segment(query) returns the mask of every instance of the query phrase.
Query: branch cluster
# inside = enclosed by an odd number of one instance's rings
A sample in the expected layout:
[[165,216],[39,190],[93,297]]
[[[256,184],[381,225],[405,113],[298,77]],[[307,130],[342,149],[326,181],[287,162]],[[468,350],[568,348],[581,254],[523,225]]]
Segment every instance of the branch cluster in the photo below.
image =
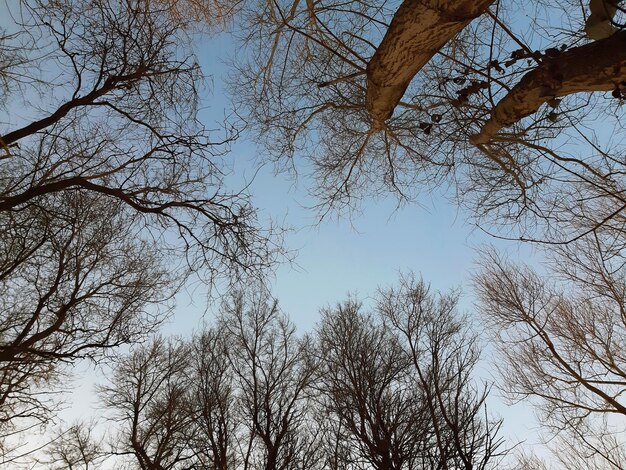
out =
[[355,299],[325,310],[315,335],[297,338],[293,325],[268,295],[256,292],[236,293],[224,304],[218,323],[189,341],[157,339],[118,362],[110,384],[99,391],[120,429],[117,454],[131,454],[142,469],[213,468],[225,469],[277,469],[316,468],[396,470],[405,469],[493,468],[500,453],[499,423],[486,418],[485,403],[487,390],[476,386],[471,374],[478,358],[476,340],[455,311],[457,294],[433,295],[423,282],[406,276],[398,289],[381,290],[375,311],[367,315]]
[[99,361],[110,349],[139,340],[155,332],[170,310],[173,296],[193,274],[210,288],[220,279],[233,280],[249,273],[258,276],[275,261],[281,251],[280,237],[271,226],[263,229],[248,195],[225,187],[223,158],[237,132],[229,127],[218,140],[196,118],[203,77],[194,57],[191,37],[186,33],[194,18],[176,18],[165,3],[143,0],[45,1],[22,2],[12,14],[11,34],[2,32],[0,70],[3,102],[10,114],[0,122],[0,396],[0,435],[9,434],[18,423],[47,422],[52,404],[47,401],[65,364],[84,357]]

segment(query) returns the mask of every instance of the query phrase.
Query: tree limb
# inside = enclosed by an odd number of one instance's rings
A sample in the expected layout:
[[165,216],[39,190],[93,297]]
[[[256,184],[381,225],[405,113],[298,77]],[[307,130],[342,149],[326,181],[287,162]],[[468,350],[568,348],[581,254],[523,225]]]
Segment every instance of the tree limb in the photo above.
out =
[[493,109],[489,120],[484,124],[479,133],[470,137],[470,141],[476,145],[488,143],[504,127],[511,126],[525,117],[534,113],[545,103],[555,98],[581,92],[608,91],[617,89],[626,79],[626,31],[621,31],[608,38],[570,49],[553,58],[546,58],[539,66],[527,73]]
[[485,12],[493,0],[405,0],[396,12],[388,29],[381,43],[367,66],[367,80],[366,107],[372,119],[374,127],[378,128],[384,121],[390,117],[412,79],[419,71],[449,40],[466,26],[475,18]]

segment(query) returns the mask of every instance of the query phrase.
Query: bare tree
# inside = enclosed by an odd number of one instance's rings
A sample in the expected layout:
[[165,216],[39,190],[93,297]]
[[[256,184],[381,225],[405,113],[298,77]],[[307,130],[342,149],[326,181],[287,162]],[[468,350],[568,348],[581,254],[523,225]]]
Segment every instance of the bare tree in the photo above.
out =
[[158,338],[127,356],[121,358],[114,368],[114,373],[109,384],[98,389],[105,407],[112,412],[112,419],[118,433],[110,454],[117,457],[132,456],[130,462],[142,469],[174,469],[191,468],[221,470],[237,468],[241,459],[236,443],[241,427],[237,411],[239,395],[229,357],[224,333],[216,329],[209,329],[187,341]]
[[601,427],[593,426],[585,423],[550,440],[548,445],[549,451],[547,458],[541,458],[528,452],[522,453],[507,467],[512,469],[547,470],[553,469],[574,470],[597,470],[610,469],[615,470],[624,468],[626,457],[624,449],[624,444],[614,433],[608,432]]
[[64,369],[60,365],[81,358],[99,359],[105,351],[155,331],[168,308],[168,299],[172,293],[170,276],[161,265],[161,259],[151,243],[129,239],[132,229],[127,214],[119,210],[119,206],[85,193],[60,193],[46,197],[47,207],[43,208],[37,204],[2,218],[6,237],[2,238],[0,324],[0,412],[3,432],[14,432],[15,425],[28,426],[34,421],[45,422],[51,417],[48,411],[55,380]]
[[323,318],[319,331],[319,348],[323,366],[320,376],[323,404],[329,417],[327,425],[332,427],[328,444],[329,454],[328,459],[337,462],[330,468],[375,468],[381,470],[389,470],[405,468],[420,468],[420,458],[427,454],[432,444],[428,414],[421,396],[421,390],[410,383],[410,358],[404,354],[398,340],[388,328],[375,324],[373,318],[362,315],[356,302],[347,302],[323,313]]
[[307,339],[296,338],[294,327],[278,309],[275,302],[266,292],[244,295],[236,292],[224,305],[219,322],[188,342],[158,339],[121,359],[109,384],[100,390],[105,406],[111,410],[119,432],[116,455],[132,455],[141,469],[171,469],[192,468],[207,469],[262,468],[270,470],[315,468],[316,463],[316,438],[308,429],[310,388],[314,370],[314,362]]
[[192,422],[187,411],[187,391],[190,384],[186,378],[186,370],[189,365],[189,348],[179,341],[157,338],[145,347],[140,348],[129,356],[121,359],[115,368],[111,385],[101,387],[100,392],[105,406],[113,411],[112,421],[120,423],[122,429],[117,448],[113,451],[117,455],[132,455],[141,470],[159,470],[189,468],[194,458],[194,450],[188,444],[188,428]]
[[171,308],[170,298],[194,274],[210,288],[218,278],[238,278],[245,273],[257,274],[274,263],[281,248],[272,228],[263,229],[247,195],[224,187],[222,161],[236,132],[232,128],[216,138],[196,118],[202,74],[196,62],[188,29],[194,26],[194,18],[176,14],[163,2],[138,0],[54,1],[21,1],[7,17],[9,32],[0,37],[0,78],[4,86],[3,104],[11,113],[0,122],[0,293],[0,434],[50,419],[55,381],[66,369],[61,366],[80,358],[100,359],[107,350],[152,335]]
[[504,454],[503,441],[498,435],[501,421],[491,419],[487,414],[486,401],[489,390],[487,386],[477,386],[472,373],[479,360],[478,336],[472,331],[470,318],[457,312],[459,293],[454,291],[444,294],[431,291],[429,286],[422,280],[410,276],[401,276],[398,287],[381,291],[377,308],[381,316],[392,326],[412,364],[415,384],[422,391],[432,423],[438,453],[442,463],[436,465],[441,468],[483,469],[497,464],[497,458]]
[[315,436],[307,432],[309,397],[315,370],[315,364],[309,340],[297,338],[294,326],[264,288],[251,292],[234,294],[230,302],[225,305],[220,317],[220,327],[228,336],[232,350],[230,358],[239,391],[240,420],[246,430],[240,437],[241,468],[261,468],[267,470],[282,470],[302,468],[315,468]]
[[[2,138],[6,151],[3,167],[3,189],[0,211],[14,213],[27,208],[37,199],[53,193],[88,191],[121,205],[153,239],[166,236],[183,243],[161,241],[161,250],[184,257],[190,270],[205,270],[205,275],[213,275],[231,268],[245,268],[268,264],[266,240],[254,224],[254,211],[245,195],[228,193],[221,183],[220,155],[226,150],[219,142],[211,142],[208,133],[195,117],[198,100],[198,87],[202,76],[184,31],[185,21],[174,22],[155,3],[128,0],[115,6],[106,2],[75,2],[27,6],[19,27],[35,29],[51,43],[36,51],[45,57],[32,66],[51,67],[60,78],[47,83],[47,91],[64,96],[58,102],[36,103],[37,108],[51,108],[37,117],[22,123],[5,123]],[[30,99],[27,89],[23,96]],[[223,139],[232,138],[227,132]]]
[[456,313],[457,294],[433,295],[424,283],[405,276],[397,289],[381,290],[374,315],[364,315],[358,302],[352,300],[323,311],[323,317],[314,337],[296,337],[294,326],[265,289],[234,292],[223,304],[217,323],[189,342],[156,340],[119,361],[109,385],[100,389],[106,406],[112,411],[119,426],[119,454],[134,454],[141,468],[172,469],[186,468],[291,470],[316,468],[401,470],[406,469],[493,469],[503,452],[498,434],[500,423],[487,417],[485,405],[487,389],[476,386],[471,374],[478,359],[477,341],[466,325],[467,319]]
[[335,433],[333,437],[340,445],[332,448],[331,459],[344,459],[330,468],[374,468],[387,470],[409,468],[427,468],[438,469],[457,468],[474,469],[495,467],[502,442],[497,436],[500,423],[487,418],[485,409],[486,389],[477,389],[470,377],[478,359],[476,339],[463,325],[465,320],[455,312],[458,296],[454,294],[434,296],[423,282],[405,276],[397,289],[384,290],[379,293],[375,313],[368,315],[361,313],[361,307],[356,301],[349,301],[325,312],[319,332],[319,348],[324,366],[320,378],[323,399]]
[[[453,197],[470,209],[469,214],[482,227],[501,236],[534,241],[565,243],[607,225],[619,228],[623,202],[622,113],[623,52],[622,9],[620,2],[535,1],[528,16],[528,3],[514,0],[491,2],[406,1],[402,2],[305,2],[286,0],[250,6],[242,33],[244,42],[254,51],[247,63],[240,64],[235,98],[247,109],[247,119],[280,167],[310,168],[315,180],[312,189],[323,215],[331,208],[351,207],[365,196],[394,192],[403,201],[411,200],[420,191],[451,183]],[[590,30],[595,25],[614,34],[598,36]],[[302,166],[295,159],[308,161]]]
[[66,428],[59,428],[56,435],[45,449],[47,454],[48,458],[43,461],[38,461],[37,464],[47,464],[49,469],[58,470],[66,469],[69,470],[88,470],[91,468],[97,468],[98,463],[105,454],[101,445],[97,441],[97,437],[95,433],[96,422],[79,421]]
[[622,398],[626,387],[623,353],[626,341],[624,268],[620,256],[613,256],[598,236],[580,240],[574,245],[561,248],[555,257],[551,278],[540,275],[527,266],[516,266],[492,253],[483,261],[484,270],[476,279],[482,307],[491,330],[498,339],[502,377],[501,386],[513,400],[532,399],[541,415],[543,424],[550,433],[563,435],[579,449],[577,462],[594,461],[605,468],[620,468],[623,463],[623,441],[620,436],[626,409]]
[[[453,197],[468,208],[473,221],[497,236],[542,244],[546,254],[557,259],[551,279],[488,257],[486,276],[478,285],[495,332],[506,334],[503,349],[507,387],[519,400],[537,396],[557,430],[583,429],[586,416],[610,415],[622,423],[621,316],[624,309],[623,267],[626,254],[623,103],[624,95],[624,9],[621,1],[492,2],[297,2],[275,2],[249,17],[243,40],[258,53],[240,67],[244,94],[241,100],[261,140],[276,141],[274,159],[283,164],[306,158],[316,179],[313,191],[319,198],[322,215],[328,208],[349,206],[361,197],[393,191],[403,200],[410,200],[420,189],[450,182]],[[605,442],[612,429],[601,427],[592,442]],[[445,16],[453,7],[468,14]],[[408,347],[417,343],[404,333]]]
[[190,394],[188,406],[192,421],[187,430],[189,444],[194,448],[201,467],[216,470],[228,470],[237,467],[240,460],[237,447],[237,439],[240,423],[236,410],[237,406],[237,389],[232,367],[229,360],[229,351],[231,344],[222,331],[215,328],[204,331],[192,340],[192,346],[190,352]]

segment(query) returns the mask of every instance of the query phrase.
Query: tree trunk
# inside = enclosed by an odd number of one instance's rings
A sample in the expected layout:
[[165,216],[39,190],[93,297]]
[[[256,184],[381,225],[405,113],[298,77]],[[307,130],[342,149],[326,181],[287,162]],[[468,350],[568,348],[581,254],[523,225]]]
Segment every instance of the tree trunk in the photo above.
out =
[[367,80],[366,107],[372,119],[374,128],[380,127],[384,121],[390,117],[412,79],[425,64],[455,35],[474,19],[486,11],[493,0],[405,0],[398,9],[381,43],[367,66]]
[[553,99],[580,92],[609,91],[618,88],[626,79],[626,31],[620,31],[608,38],[570,49],[552,58],[545,58],[543,62],[533,70],[527,73],[492,110],[490,119],[485,123],[479,133],[469,139],[476,145],[488,143],[504,127],[511,126],[523,118],[536,112],[541,105]]

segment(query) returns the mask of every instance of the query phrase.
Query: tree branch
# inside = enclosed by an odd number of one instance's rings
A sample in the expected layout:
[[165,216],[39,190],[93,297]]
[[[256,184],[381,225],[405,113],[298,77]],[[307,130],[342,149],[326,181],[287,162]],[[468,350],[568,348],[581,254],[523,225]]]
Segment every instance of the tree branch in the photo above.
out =
[[372,119],[374,128],[379,128],[384,121],[390,117],[412,79],[431,58],[453,37],[474,19],[486,11],[493,0],[438,0],[434,1],[414,0],[405,0],[395,14],[389,28],[367,67],[367,80],[366,107]]
[[545,103],[555,98],[581,92],[608,91],[618,88],[626,79],[626,31],[621,31],[608,38],[567,50],[555,58],[547,58],[537,67],[524,75],[517,85],[500,101],[492,111],[489,119],[483,126],[479,133],[470,137],[471,142],[476,145],[488,143],[504,127],[511,126],[525,117],[534,113]]

